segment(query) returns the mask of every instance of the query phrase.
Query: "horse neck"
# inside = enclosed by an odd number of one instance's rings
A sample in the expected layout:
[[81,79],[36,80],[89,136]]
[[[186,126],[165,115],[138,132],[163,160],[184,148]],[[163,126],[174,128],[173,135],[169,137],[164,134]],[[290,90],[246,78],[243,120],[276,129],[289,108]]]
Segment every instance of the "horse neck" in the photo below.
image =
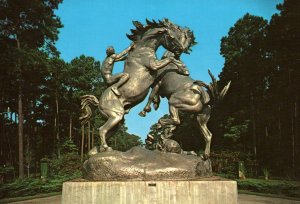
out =
[[158,75],[160,75],[167,72],[174,71],[178,70],[177,66],[174,64],[170,64],[158,70]]
[[159,81],[166,82],[171,84],[173,83],[177,84],[181,84],[192,83],[194,80],[189,76],[183,75],[178,73],[178,69],[175,64],[170,64],[159,70],[156,78],[155,81]]
[[136,46],[135,50],[140,50],[138,51],[147,50],[151,50],[155,52],[156,52],[156,51],[161,44],[159,39],[155,38],[153,38],[144,40],[143,39],[136,42]]

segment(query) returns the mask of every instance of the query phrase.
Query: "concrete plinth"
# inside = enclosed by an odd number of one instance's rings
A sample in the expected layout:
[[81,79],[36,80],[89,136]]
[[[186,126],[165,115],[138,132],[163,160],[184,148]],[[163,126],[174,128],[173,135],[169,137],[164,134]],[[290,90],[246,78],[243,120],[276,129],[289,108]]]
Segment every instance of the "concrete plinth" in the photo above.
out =
[[98,203],[103,204],[237,204],[237,185],[235,181],[223,180],[195,180],[185,181],[179,180],[181,181],[102,181],[98,182],[82,181],[72,181],[63,183],[62,204],[94,204]]

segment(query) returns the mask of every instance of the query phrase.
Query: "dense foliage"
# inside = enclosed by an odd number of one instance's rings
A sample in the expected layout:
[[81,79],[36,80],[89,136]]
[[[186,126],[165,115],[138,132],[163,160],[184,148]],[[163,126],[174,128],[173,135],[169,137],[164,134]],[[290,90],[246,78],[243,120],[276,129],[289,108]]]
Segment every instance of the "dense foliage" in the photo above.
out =
[[292,197],[300,197],[300,183],[295,181],[270,180],[254,179],[253,179],[245,179],[241,180],[237,180],[238,188],[240,190],[245,190],[255,192],[260,192],[266,194],[271,194],[279,196],[283,196],[281,195]]
[[[229,30],[228,35],[222,38],[220,52],[225,60],[224,66],[219,76],[219,87],[223,87],[230,81],[232,82],[229,91],[222,102],[214,106],[208,126],[213,134],[212,145],[212,158],[216,157],[215,171],[219,173],[232,173],[236,167],[236,160],[244,160],[248,176],[257,176],[262,175],[264,169],[273,176],[289,178],[300,178],[300,136],[299,132],[300,122],[299,117],[300,111],[299,107],[300,79],[300,48],[299,44],[300,30],[300,1],[292,0],[287,0],[277,6],[279,13],[273,15],[269,22],[261,17],[246,14],[235,23]],[[175,130],[173,138],[179,142],[185,150],[199,150],[204,148],[204,140],[200,133],[194,116],[188,113],[180,113],[182,125]],[[153,125],[149,133],[157,137],[161,132]],[[233,152],[231,156],[224,152]]]
[[[59,58],[59,53],[55,47],[55,42],[58,38],[59,29],[62,28],[62,24],[55,12],[62,0],[46,0],[42,1],[28,0],[24,1],[16,0],[5,0],[0,2],[0,151],[1,169],[0,183],[8,182],[17,177],[26,177],[37,176],[40,171],[40,160],[48,158],[51,177],[56,176],[67,177],[79,171],[85,154],[95,145],[99,144],[98,129],[105,121],[96,110],[88,125],[82,127],[78,119],[80,115],[80,96],[87,94],[92,94],[98,97],[106,87],[100,73],[100,62],[91,57],[83,55],[75,58],[68,63]],[[124,151],[133,146],[142,144],[138,136],[127,133],[127,129],[123,123],[115,133],[116,137],[111,138],[110,143],[115,149]],[[78,155],[82,154],[82,159]]]
[[259,164],[260,168],[268,168],[273,176],[292,177],[290,178],[300,177],[300,155],[298,150],[300,146],[299,126],[300,128],[299,113],[300,73],[299,58],[300,52],[299,39],[300,35],[299,24],[300,16],[299,12],[300,6],[300,2],[293,0],[287,0],[282,4],[278,5],[279,14],[273,15],[269,24],[262,18],[247,14],[237,22],[230,30],[227,36],[223,37],[221,41],[221,53],[225,59],[225,64],[220,76],[220,85],[224,85],[227,81],[232,80],[232,85],[227,96],[224,100],[222,105],[216,108],[212,117],[217,118],[213,122],[213,132],[217,135],[224,135],[224,137],[216,137],[214,145],[225,147],[231,149],[233,145],[238,150],[245,152],[251,152],[254,158]]

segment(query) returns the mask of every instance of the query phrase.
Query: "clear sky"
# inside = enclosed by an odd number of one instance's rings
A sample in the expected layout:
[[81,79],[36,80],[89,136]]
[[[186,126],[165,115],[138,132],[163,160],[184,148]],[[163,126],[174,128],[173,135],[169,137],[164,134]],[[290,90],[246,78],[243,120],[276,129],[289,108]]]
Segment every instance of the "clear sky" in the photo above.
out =
[[[126,33],[130,33],[130,29],[135,28],[132,24],[132,20],[137,20],[144,24],[146,18],[155,20],[166,18],[179,25],[188,27],[193,30],[198,44],[194,46],[191,54],[182,56],[182,59],[189,69],[192,78],[210,82],[207,72],[208,67],[216,77],[221,72],[224,62],[224,60],[220,54],[220,41],[222,37],[227,35],[230,27],[232,27],[237,20],[247,13],[259,16],[269,20],[273,14],[277,12],[276,7],[277,3],[282,3],[282,0],[126,0],[64,0],[56,13],[60,18],[65,27],[60,30],[59,39],[56,45],[61,54],[61,58],[68,61],[83,54],[87,56],[91,56],[102,62],[105,57],[106,46],[113,45],[118,53],[130,45],[130,40],[126,37]],[[168,103],[164,98],[158,111],[153,111],[144,118],[138,116],[139,111],[143,108],[145,101],[131,110],[125,117],[129,133],[136,134],[140,136],[144,139],[153,123],[157,122],[160,117],[168,113]],[[115,63],[114,73],[122,72],[123,68],[123,62]]]

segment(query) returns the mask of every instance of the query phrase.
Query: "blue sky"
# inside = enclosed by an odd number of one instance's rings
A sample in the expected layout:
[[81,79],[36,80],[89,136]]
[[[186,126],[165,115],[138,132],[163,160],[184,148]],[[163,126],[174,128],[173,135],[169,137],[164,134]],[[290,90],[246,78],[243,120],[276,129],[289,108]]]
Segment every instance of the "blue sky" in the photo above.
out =
[[[87,56],[91,56],[102,62],[105,57],[105,51],[107,46],[113,45],[118,53],[130,45],[130,40],[126,37],[126,33],[130,33],[130,29],[134,28],[132,24],[132,20],[137,20],[144,24],[146,18],[155,20],[166,18],[179,25],[188,27],[193,30],[198,44],[194,46],[191,54],[182,56],[182,59],[189,69],[192,78],[209,82],[210,79],[207,73],[207,68],[211,69],[212,73],[216,76],[221,72],[224,62],[224,60],[220,54],[220,41],[222,37],[227,35],[230,27],[232,27],[237,20],[247,13],[259,16],[269,20],[273,14],[277,12],[275,4],[282,3],[282,0],[187,0],[127,0],[64,0],[56,13],[60,18],[65,27],[60,30],[59,39],[56,45],[61,54],[61,58],[68,61],[83,54]],[[143,108],[145,102],[133,108],[129,114],[125,116],[127,126],[129,133],[136,134],[144,138],[147,134],[151,125],[156,122],[162,116],[168,113],[168,107],[166,99],[163,98],[161,106],[158,111],[153,111],[144,118],[138,116],[138,112]],[[123,68],[123,62],[115,63],[114,73],[122,72]]]

